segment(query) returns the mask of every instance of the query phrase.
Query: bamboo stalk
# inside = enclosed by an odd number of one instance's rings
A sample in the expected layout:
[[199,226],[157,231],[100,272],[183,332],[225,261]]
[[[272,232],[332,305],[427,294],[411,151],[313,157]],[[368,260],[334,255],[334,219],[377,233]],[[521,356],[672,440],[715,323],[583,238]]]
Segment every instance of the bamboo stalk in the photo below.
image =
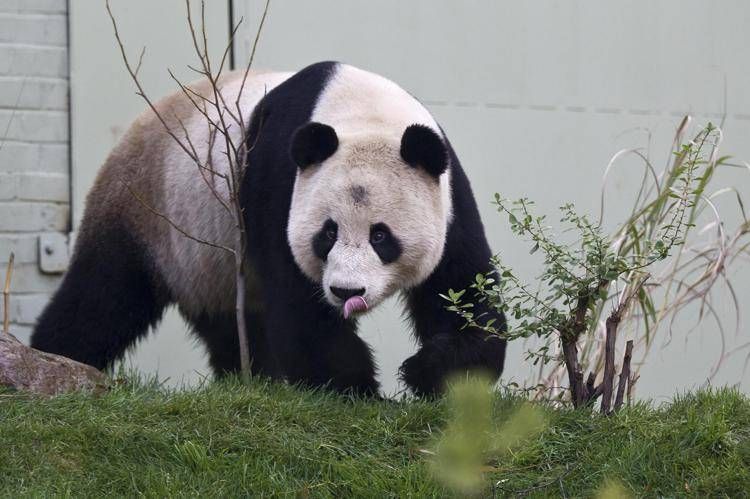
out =
[[3,331],[5,334],[9,334],[10,312],[9,314],[10,304],[10,287],[14,261],[14,253],[11,252],[7,267],[5,282],[3,293],[4,314],[3,321]]

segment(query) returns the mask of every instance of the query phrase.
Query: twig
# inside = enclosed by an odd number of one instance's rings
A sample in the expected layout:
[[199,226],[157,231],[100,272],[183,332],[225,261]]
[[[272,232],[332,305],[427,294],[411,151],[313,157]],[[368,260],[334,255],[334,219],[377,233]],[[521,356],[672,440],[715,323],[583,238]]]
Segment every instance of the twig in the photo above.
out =
[[228,252],[233,254],[237,251],[229,247],[203,239],[194,236],[178,225],[166,215],[157,210],[139,196],[131,186],[123,179],[119,179],[121,183],[125,186],[133,197],[143,206],[153,214],[169,223],[170,226],[186,237],[196,242],[227,251]]
[[632,356],[633,344],[633,340],[628,340],[626,343],[626,347],[621,371],[618,384],[618,388],[615,401],[614,410],[617,411],[622,407],[626,386],[630,379],[630,367]]
[[142,64],[146,49],[146,48],[147,47],[143,46],[141,52],[139,56],[138,62],[135,69],[134,70],[134,74],[137,76],[139,72],[142,65]]
[[614,368],[614,360],[617,330],[620,320],[619,311],[615,311],[607,318],[606,323],[605,358],[605,362],[604,373],[602,383],[602,392],[601,413],[606,415],[610,413],[615,369]]
[[6,274],[5,283],[3,291],[4,312],[3,325],[3,331],[6,335],[10,333],[9,329],[10,315],[9,311],[10,307],[9,299],[10,297],[10,289],[14,260],[14,253],[11,251],[7,267]]
[[135,93],[143,98],[162,125],[165,131],[185,153],[195,161],[199,161],[192,154],[188,147],[178,138],[169,126],[164,118],[156,108],[155,105],[147,95],[141,84],[137,74],[132,67],[126,54],[124,45],[119,34],[116,21],[109,4],[109,0],[106,0],[106,8],[113,26],[114,34],[124,62],[127,70],[138,91]]
[[245,263],[243,254],[235,254],[236,280],[236,297],[235,306],[236,320],[238,327],[238,337],[240,352],[241,375],[244,382],[248,384],[250,375],[250,354],[245,315],[246,287],[244,268]]
[[240,103],[245,84],[255,57],[257,47],[261,33],[265,23],[270,4],[270,0],[266,0],[263,13],[258,27],[250,55],[244,71],[243,77],[239,92],[236,101],[236,106],[239,112],[240,118],[242,120],[242,115],[240,109]]

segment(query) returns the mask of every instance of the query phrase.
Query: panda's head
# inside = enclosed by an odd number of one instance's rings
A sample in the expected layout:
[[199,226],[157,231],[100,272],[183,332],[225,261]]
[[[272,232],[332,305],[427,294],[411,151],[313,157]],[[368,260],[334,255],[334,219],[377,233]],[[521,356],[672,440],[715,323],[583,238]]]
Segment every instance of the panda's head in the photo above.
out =
[[451,209],[447,147],[440,134],[429,126],[414,124],[390,134],[350,134],[341,138],[331,126],[313,122],[298,128],[292,139],[291,155],[298,168],[288,223],[288,238],[294,259],[304,274],[321,286],[326,301],[340,310],[344,316],[373,307],[397,291],[406,290],[423,282],[441,260]]

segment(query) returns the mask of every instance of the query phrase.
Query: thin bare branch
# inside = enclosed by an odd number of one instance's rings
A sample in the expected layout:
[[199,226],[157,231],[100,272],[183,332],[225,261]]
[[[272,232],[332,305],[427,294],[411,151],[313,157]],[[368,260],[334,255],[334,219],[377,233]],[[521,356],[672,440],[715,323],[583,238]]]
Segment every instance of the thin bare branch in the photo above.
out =
[[137,76],[139,72],[143,62],[144,54],[145,56],[146,47],[144,46],[141,51],[138,60],[138,62],[134,70],[134,74]]
[[192,17],[192,12],[190,2],[190,0],[185,0],[187,21],[196,54],[201,61],[201,63],[205,68],[206,64],[204,59],[207,55],[202,52],[199,45]]
[[266,20],[270,4],[270,0],[266,0],[263,11],[250,54],[243,76],[242,83],[236,101],[236,106],[241,120],[242,117],[240,104],[243,90],[245,87],[246,82],[255,57],[260,36]]
[[195,161],[197,160],[191,154],[189,149],[173,132],[162,115],[157,109],[155,105],[147,95],[144,90],[137,75],[131,65],[125,51],[124,45],[120,36],[115,18],[111,10],[109,0],[106,0],[106,8],[114,30],[114,34],[127,70],[138,91],[136,94],[143,98],[149,107],[153,112],[162,125],[165,131],[175,142],[185,152]]
[[[206,175],[205,169],[199,169],[202,178],[214,197],[231,216],[233,212],[232,209],[216,189],[214,182],[209,179]],[[216,132],[216,128],[210,130],[209,135],[209,144],[206,163],[208,164],[212,164],[212,155],[215,142]],[[213,175],[213,178],[217,177],[226,179],[226,176]]]
[[246,289],[244,267],[245,263],[243,254],[235,253],[236,285],[236,291],[235,310],[239,336],[238,336],[240,351],[241,371],[244,381],[248,383],[251,370],[250,361],[250,354],[245,315]]
[[[211,60],[209,55],[208,46],[208,39],[206,31],[205,6],[205,0],[201,0],[201,30],[203,46],[204,62],[204,67],[207,73],[210,75],[213,73],[211,69]],[[218,79],[218,72],[215,79]]]
[[219,68],[216,75],[216,79],[218,80],[222,73],[226,63],[233,48],[235,41],[235,36],[243,21],[242,17],[232,28],[229,38],[229,40],[222,55]]
[[203,101],[203,104],[207,103],[213,106],[216,104],[202,94],[182,83],[174,74],[170,68],[168,72],[173,81],[179,86],[186,98],[190,101],[194,108],[198,111],[208,120],[211,118],[204,112],[204,108],[200,105],[196,99]]
[[5,284],[3,290],[4,313],[3,316],[3,332],[6,334],[10,334],[9,326],[10,320],[10,296],[11,282],[15,255],[11,251],[6,270]]
[[133,197],[135,199],[146,209],[156,216],[166,221],[170,226],[189,239],[199,243],[207,245],[216,248],[224,250],[232,254],[236,253],[235,249],[197,237],[191,234],[186,230],[175,223],[171,218],[154,208],[147,202],[132,188],[128,182],[123,179],[119,179],[121,183],[125,186]]

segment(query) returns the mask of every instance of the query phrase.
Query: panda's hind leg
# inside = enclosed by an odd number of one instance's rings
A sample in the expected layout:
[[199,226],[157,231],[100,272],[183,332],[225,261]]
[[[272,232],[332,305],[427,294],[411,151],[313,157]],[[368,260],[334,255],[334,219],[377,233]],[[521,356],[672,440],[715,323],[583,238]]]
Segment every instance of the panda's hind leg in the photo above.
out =
[[169,301],[169,295],[157,274],[143,246],[123,227],[110,226],[104,229],[82,231],[70,266],[60,287],[38,320],[31,339],[31,346],[37,349],[65,356],[101,369],[109,366],[161,319],[164,310]]
[[[182,313],[191,324],[196,335],[203,341],[209,356],[209,364],[215,375],[219,377],[240,371],[239,339],[238,337],[236,319],[234,313],[202,314],[195,317],[189,314]],[[252,374],[272,377],[276,377],[276,371],[275,362],[269,351],[265,334],[262,314],[254,311],[246,311],[245,315]]]

